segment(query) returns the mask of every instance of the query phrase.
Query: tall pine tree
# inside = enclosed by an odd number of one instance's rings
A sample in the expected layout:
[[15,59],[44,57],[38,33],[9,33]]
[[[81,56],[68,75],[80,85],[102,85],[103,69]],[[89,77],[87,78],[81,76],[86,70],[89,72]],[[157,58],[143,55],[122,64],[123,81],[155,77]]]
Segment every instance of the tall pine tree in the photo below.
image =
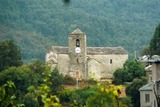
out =
[[154,33],[153,37],[150,42],[150,54],[153,55],[160,55],[160,24],[159,24],[156,29]]
[[2,71],[7,68],[13,66],[18,66],[22,65],[22,61],[20,49],[16,46],[12,40],[6,40],[0,43],[0,71]]

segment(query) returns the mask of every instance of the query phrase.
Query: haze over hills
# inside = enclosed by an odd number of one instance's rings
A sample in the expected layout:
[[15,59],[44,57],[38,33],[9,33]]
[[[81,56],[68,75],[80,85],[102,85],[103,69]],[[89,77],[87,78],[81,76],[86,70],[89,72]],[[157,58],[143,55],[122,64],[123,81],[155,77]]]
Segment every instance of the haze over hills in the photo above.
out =
[[160,10],[159,8],[160,4],[160,0],[71,0],[70,4],[66,5],[60,0],[0,0],[0,40],[13,39],[17,45],[21,48],[23,55],[24,60],[28,62],[32,59],[39,59],[44,60],[45,54],[48,49],[53,45],[60,45],[67,46],[67,35],[77,28],[86,33],[88,46],[122,46],[129,51],[129,54],[132,58],[134,54],[134,48],[140,54],[141,50],[143,49],[144,45],[148,45],[156,27],[160,22]]

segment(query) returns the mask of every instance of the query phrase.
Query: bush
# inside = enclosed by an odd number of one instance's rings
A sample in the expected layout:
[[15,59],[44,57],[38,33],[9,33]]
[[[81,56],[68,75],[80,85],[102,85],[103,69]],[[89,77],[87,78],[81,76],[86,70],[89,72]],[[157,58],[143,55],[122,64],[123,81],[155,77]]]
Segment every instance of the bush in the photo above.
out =
[[95,95],[88,98],[87,103],[87,107],[117,107],[117,104],[115,96],[113,94],[104,92],[99,92],[101,93],[98,93]]
[[64,77],[64,84],[69,85],[75,85],[76,83],[76,79],[71,77],[72,76],[66,75]]
[[71,90],[65,89],[63,90],[58,92],[58,97],[59,97],[61,102],[70,102]]
[[121,103],[127,105],[127,107],[133,107],[131,99],[131,97],[123,97],[125,98],[121,98],[120,101]]
[[92,87],[85,87],[85,88],[72,91],[70,98],[71,103],[75,103],[76,100],[76,102],[79,106],[83,106],[86,105],[87,98],[91,97],[92,96],[96,95],[97,91],[97,89]]
[[38,101],[33,97],[35,96],[29,93],[25,95],[22,101],[25,106],[26,107],[40,107]]

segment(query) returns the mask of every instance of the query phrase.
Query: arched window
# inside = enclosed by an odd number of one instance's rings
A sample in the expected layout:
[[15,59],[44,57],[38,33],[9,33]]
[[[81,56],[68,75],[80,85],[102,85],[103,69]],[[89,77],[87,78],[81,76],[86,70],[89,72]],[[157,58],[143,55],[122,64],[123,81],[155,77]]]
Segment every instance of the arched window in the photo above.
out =
[[76,47],[80,47],[80,40],[78,39],[76,39]]

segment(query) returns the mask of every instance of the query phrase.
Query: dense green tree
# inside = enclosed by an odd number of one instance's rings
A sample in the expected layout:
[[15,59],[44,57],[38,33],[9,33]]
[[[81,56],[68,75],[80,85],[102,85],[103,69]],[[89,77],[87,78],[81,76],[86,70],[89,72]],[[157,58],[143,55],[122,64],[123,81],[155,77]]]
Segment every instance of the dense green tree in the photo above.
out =
[[28,66],[22,66],[20,67],[11,67],[1,72],[0,73],[0,85],[4,84],[7,81],[12,81],[14,82],[17,89],[16,88],[16,93],[17,97],[22,98],[24,94],[28,93],[27,92],[27,88],[31,85],[38,85],[39,78],[38,80],[36,73],[30,69],[29,68]]
[[51,92],[52,90],[52,93],[56,94],[58,90],[59,91],[63,89],[63,86],[62,86],[64,83],[64,78],[62,74],[59,74],[61,73],[57,70],[59,69],[54,69],[52,73],[51,74],[51,80],[50,81],[52,82],[51,87],[53,87],[55,88],[52,88]]
[[125,73],[124,69],[118,69],[113,73],[115,74],[113,74],[115,78],[114,81],[115,84],[121,84],[125,81],[127,80],[125,80],[126,76],[125,78],[126,72]]
[[29,64],[29,68],[36,73],[36,74],[39,79],[39,83],[40,85],[43,81],[43,76],[44,78],[43,73],[44,72],[47,66],[42,62],[39,60],[37,60],[35,61],[31,64]]
[[[34,95],[29,97],[31,97],[35,99],[35,100],[39,102],[40,106],[49,107],[61,107],[61,105],[59,99],[56,95],[53,95],[52,89],[56,88],[56,86],[53,86],[52,83],[53,83],[52,78],[52,72],[55,72],[51,70],[50,67],[46,66],[44,71],[43,72],[43,79],[42,77],[43,82],[37,86],[35,85],[31,85],[33,86],[28,87],[29,95]],[[59,81],[54,81],[55,83]],[[42,104],[42,105],[40,104],[41,102]],[[56,78],[55,80],[57,80]],[[56,91],[58,91],[57,89]],[[35,106],[37,106],[36,104]],[[55,79],[55,76],[54,77]],[[38,100],[39,99],[41,100]]]
[[6,40],[0,43],[0,71],[1,71],[9,67],[16,66],[16,67],[22,65],[22,61],[20,49],[16,46],[12,40]]
[[39,60],[37,60],[35,61],[31,64],[29,64],[29,68],[31,69],[38,74],[41,74],[41,76],[44,71],[46,67],[46,65],[42,62]]
[[143,85],[147,84],[147,78],[145,77],[143,77],[139,79],[137,78],[134,79],[133,82],[126,87],[126,92],[127,96],[130,96],[133,104],[133,107],[140,107],[140,94],[139,90]]
[[140,62],[135,59],[134,60],[130,60],[129,62],[129,60],[124,63],[124,69],[128,71],[127,72],[131,74],[133,76],[129,79],[131,79],[131,81],[135,78],[140,78],[140,77],[145,75],[145,71],[144,67],[141,62]]
[[134,59],[135,60],[128,60],[124,63],[124,67],[122,69],[118,69],[114,72],[113,76],[114,74],[115,79],[115,83],[120,84],[124,82],[132,82],[134,78],[139,78],[145,75],[145,71],[144,67],[141,63]]
[[156,29],[154,33],[153,37],[150,42],[150,54],[153,55],[160,55],[160,24],[159,24]]
[[58,69],[51,70],[48,68],[51,68],[39,60],[36,60],[34,63],[29,65],[29,68],[34,71],[37,75],[39,79],[40,85],[43,81],[44,75],[44,70],[45,72],[47,68],[49,73],[50,72],[51,72],[50,75],[51,75],[51,79],[50,82],[52,83],[51,86],[51,87],[55,87],[53,88],[51,88],[52,93],[54,93],[55,94],[57,90],[62,90],[63,89],[62,84],[64,84],[64,78],[62,74],[61,75],[59,71],[58,70]]
[[145,46],[142,51],[142,55],[150,55],[150,47],[149,46]]

